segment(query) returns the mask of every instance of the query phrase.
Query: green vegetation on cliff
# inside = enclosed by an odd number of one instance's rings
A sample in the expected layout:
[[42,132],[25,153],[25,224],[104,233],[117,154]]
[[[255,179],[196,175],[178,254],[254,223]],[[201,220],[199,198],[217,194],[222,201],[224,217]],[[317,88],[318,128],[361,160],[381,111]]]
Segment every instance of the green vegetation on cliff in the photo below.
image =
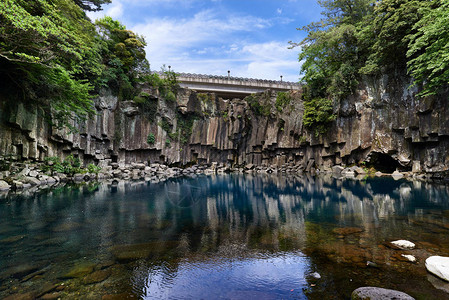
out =
[[[449,12],[449,0],[420,1],[416,0],[358,0],[354,1],[340,0],[318,0],[319,4],[323,7],[322,21],[312,23],[300,29],[307,32],[307,37],[299,43],[290,42],[292,47],[301,46],[299,60],[303,62],[301,69],[303,80],[307,87],[304,94],[305,105],[307,113],[306,118],[308,126],[333,120],[336,113],[329,114],[329,102],[335,104],[355,91],[363,76],[377,76],[388,73],[389,77],[411,75],[423,96],[439,93],[449,82]],[[324,114],[324,118],[318,117]]]
[[93,24],[82,9],[93,11],[99,10],[102,4],[111,2],[108,0],[37,0],[33,1],[23,0],[2,0],[0,5],[0,79],[4,87],[3,97],[20,101],[30,105],[38,105],[47,113],[57,126],[70,126],[70,119],[81,120],[94,112],[92,97],[103,87],[111,87],[120,98],[132,99],[135,93],[139,94],[137,87],[140,72],[146,72],[149,68],[144,49],[146,43],[142,36],[137,35],[118,22],[106,17]]

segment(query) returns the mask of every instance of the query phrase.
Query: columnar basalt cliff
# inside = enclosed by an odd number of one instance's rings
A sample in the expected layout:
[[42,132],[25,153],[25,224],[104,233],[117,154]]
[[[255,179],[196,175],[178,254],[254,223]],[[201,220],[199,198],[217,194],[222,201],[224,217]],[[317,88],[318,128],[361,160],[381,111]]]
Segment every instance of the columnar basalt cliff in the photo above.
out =
[[329,125],[326,133],[317,135],[313,129],[306,130],[302,123],[304,108],[300,91],[290,91],[292,100],[281,108],[276,106],[276,92],[268,91],[242,99],[223,99],[211,94],[204,94],[185,89],[179,89],[176,102],[162,99],[155,90],[148,88],[145,102],[121,101],[105,92],[95,102],[97,114],[82,124],[74,124],[78,129],[77,133],[56,129],[49,124],[39,109],[14,101],[0,101],[0,155],[4,158],[23,160],[41,160],[46,157],[76,155],[85,163],[93,162],[105,167],[111,163],[128,164],[134,162],[156,162],[182,166],[194,163],[223,163],[235,166],[245,165],[283,167],[293,171],[328,170],[335,165],[347,166],[364,162],[384,171],[445,172],[449,167],[449,110],[447,96],[419,99],[415,96],[416,92],[408,82],[391,81],[385,76],[382,80],[366,81],[355,94],[341,102],[335,109],[339,117]]

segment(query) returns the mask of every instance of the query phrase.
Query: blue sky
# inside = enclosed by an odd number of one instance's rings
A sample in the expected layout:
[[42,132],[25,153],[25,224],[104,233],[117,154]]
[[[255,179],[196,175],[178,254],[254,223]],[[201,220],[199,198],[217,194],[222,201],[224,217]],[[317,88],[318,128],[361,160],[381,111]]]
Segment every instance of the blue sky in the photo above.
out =
[[304,33],[295,29],[320,19],[320,8],[315,0],[112,0],[111,4],[105,6],[103,11],[87,14],[93,19],[108,15],[120,21],[130,29],[144,36],[148,44],[146,49],[147,57],[153,70],[160,70],[162,65],[171,65],[174,71],[218,75],[227,75],[227,70],[231,70],[231,76],[278,80],[281,74],[286,81],[298,81],[300,65],[297,59],[299,49],[288,50],[290,40],[298,42],[304,37]]

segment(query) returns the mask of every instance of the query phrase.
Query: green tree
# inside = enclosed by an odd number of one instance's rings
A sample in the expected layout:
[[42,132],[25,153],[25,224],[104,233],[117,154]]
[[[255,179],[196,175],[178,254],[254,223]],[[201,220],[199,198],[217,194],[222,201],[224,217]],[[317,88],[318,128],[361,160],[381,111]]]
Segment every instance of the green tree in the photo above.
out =
[[359,69],[363,66],[368,54],[366,50],[372,45],[361,39],[360,33],[373,11],[373,0],[323,0],[318,2],[323,8],[322,15],[325,17],[318,22],[312,23],[300,29],[307,32],[307,36],[299,43],[290,42],[292,47],[301,46],[301,51],[298,58],[302,63],[301,70],[302,80],[305,85],[303,92],[303,97],[305,104],[304,124],[306,128],[318,128],[315,133],[323,133],[327,123],[335,119],[333,111],[333,103],[353,93],[359,84]]
[[449,0],[433,1],[419,10],[423,17],[416,24],[413,28],[415,32],[407,37],[409,40],[409,48],[407,52],[409,72],[416,81],[417,84],[423,85],[423,89],[420,95],[424,96],[436,94],[449,84]]
[[412,0],[383,0],[377,2],[374,10],[372,19],[364,25],[364,30],[360,35],[360,39],[366,41],[370,40],[375,42],[366,49],[369,51],[369,56],[365,64],[361,69],[361,73],[376,75],[382,73],[387,73],[391,74],[395,73],[402,74],[406,72],[407,62],[408,36],[417,30],[413,27],[422,17],[421,8],[429,6],[430,1]]
[[0,4],[0,72],[2,82],[5,86],[5,92],[24,101],[40,105],[49,113],[54,113],[56,122],[59,126],[67,125],[69,119],[83,119],[88,113],[93,113],[92,104],[89,93],[91,87],[84,79],[81,73],[86,72],[97,74],[99,70],[98,65],[93,62],[87,64],[83,63],[86,57],[98,57],[95,52],[94,41],[95,29],[82,10],[70,0],[37,0],[33,1],[19,0],[3,0]]
[[358,30],[362,25],[364,20],[372,11],[372,0],[359,0],[355,1],[343,0],[325,0],[317,2],[325,9],[321,14],[325,17],[319,22],[312,23],[300,29],[307,32],[307,37],[299,43],[295,43],[291,42],[292,47],[301,46],[301,52],[298,59],[303,62],[301,69],[303,76],[302,80],[309,86],[310,98],[331,96],[336,99],[343,97],[354,91],[357,86],[358,68],[362,65],[364,55],[366,55],[362,50],[361,44],[358,38]]
[[145,57],[145,49],[146,43],[143,37],[131,31],[126,29],[126,26],[115,20],[107,16],[96,21],[95,24],[100,34],[101,38],[99,41],[104,65],[104,69],[100,77],[99,85],[113,87],[122,99],[132,99],[136,93],[134,92],[138,79],[140,73],[149,73],[149,64]]

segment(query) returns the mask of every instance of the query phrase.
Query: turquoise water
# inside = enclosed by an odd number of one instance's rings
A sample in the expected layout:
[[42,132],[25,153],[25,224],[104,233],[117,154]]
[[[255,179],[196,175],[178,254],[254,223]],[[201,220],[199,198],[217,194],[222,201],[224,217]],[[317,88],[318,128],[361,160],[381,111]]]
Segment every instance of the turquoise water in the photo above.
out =
[[[401,290],[419,299],[448,299],[447,284],[426,273],[423,260],[431,255],[449,256],[449,186],[382,178],[369,178],[363,181],[334,179],[330,177],[226,175],[214,175],[170,180],[162,183],[138,182],[103,183],[80,186],[66,186],[20,195],[9,194],[0,196],[0,299],[13,295],[31,299],[43,296],[73,299],[340,299],[347,299],[355,288],[370,285]],[[408,239],[417,244],[416,250],[407,251],[392,249],[388,243],[397,239]],[[400,254],[411,254],[417,257],[418,263],[407,262]],[[309,275],[317,271],[322,277],[318,281]],[[374,262],[377,267],[367,267],[367,261]]]

